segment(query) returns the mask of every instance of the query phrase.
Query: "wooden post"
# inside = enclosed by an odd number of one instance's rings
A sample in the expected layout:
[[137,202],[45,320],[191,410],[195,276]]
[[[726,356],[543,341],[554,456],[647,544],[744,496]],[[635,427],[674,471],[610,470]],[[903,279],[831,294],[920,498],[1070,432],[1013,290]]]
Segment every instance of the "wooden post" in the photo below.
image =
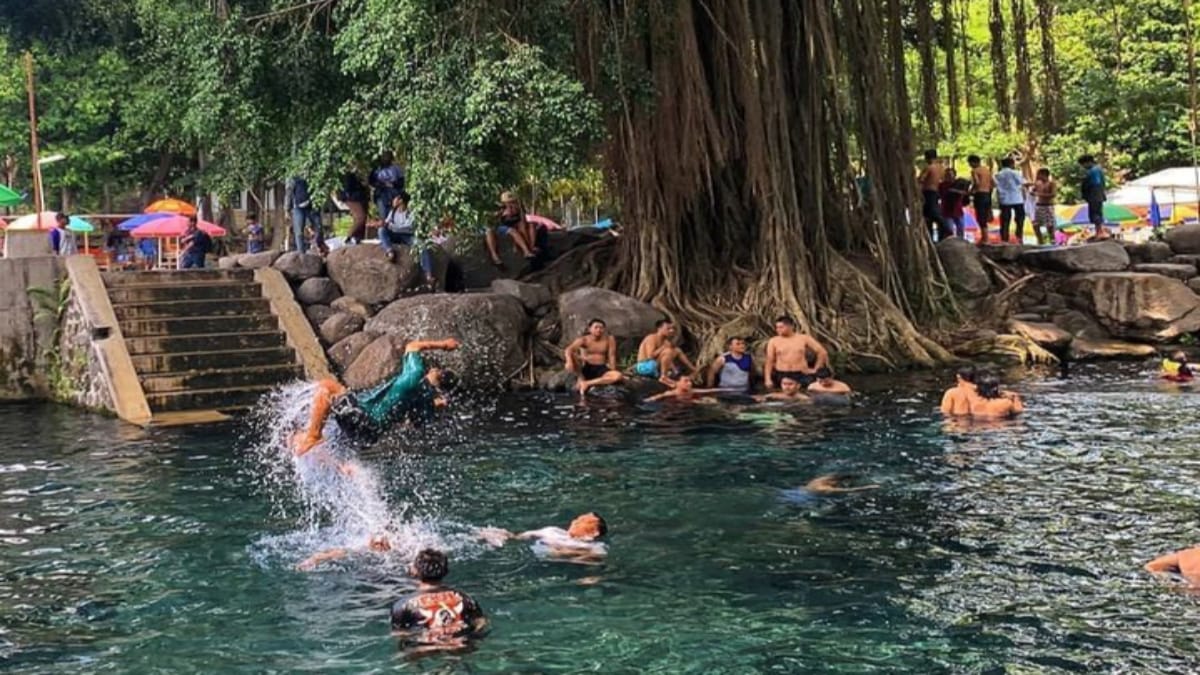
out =
[[25,55],[25,62],[30,128],[30,149],[32,165],[33,191],[35,202],[35,211],[39,226],[42,212],[44,208],[42,193],[42,180],[38,155],[37,119],[36,108],[33,54],[27,51]]

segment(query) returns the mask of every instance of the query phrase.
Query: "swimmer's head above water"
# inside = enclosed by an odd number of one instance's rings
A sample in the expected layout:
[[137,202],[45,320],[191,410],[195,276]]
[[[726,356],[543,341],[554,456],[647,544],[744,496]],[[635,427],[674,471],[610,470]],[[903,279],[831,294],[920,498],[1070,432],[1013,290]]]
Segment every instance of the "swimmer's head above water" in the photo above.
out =
[[986,399],[993,399],[1000,398],[1001,394],[1000,387],[1000,382],[998,378],[992,375],[986,375],[978,378],[976,383],[978,395]]
[[433,400],[434,408],[443,408],[449,405],[451,398],[451,394],[456,388],[458,384],[457,375],[452,371],[447,369],[437,362],[431,360],[427,363],[426,380],[433,388],[436,394]]
[[604,519],[598,514],[594,512],[588,512],[577,517],[571,522],[568,528],[568,533],[572,538],[587,541],[591,541],[598,540],[604,537],[607,531],[607,525]]
[[386,534],[378,533],[371,536],[368,542],[368,549],[375,552],[385,553],[392,550],[392,546],[389,538]]
[[1188,362],[1187,354],[1180,350],[1178,350],[1171,354],[1171,360],[1177,363],[1184,364]]
[[800,393],[801,386],[799,381],[791,377],[784,376],[780,382],[780,387],[782,392],[790,396]]
[[956,378],[960,384],[964,383],[973,384],[977,378],[977,373],[974,366],[963,366],[958,369],[956,373]]
[[435,584],[441,581],[449,572],[448,558],[445,553],[434,549],[424,549],[417,554],[410,567],[409,572],[412,577],[425,584]]

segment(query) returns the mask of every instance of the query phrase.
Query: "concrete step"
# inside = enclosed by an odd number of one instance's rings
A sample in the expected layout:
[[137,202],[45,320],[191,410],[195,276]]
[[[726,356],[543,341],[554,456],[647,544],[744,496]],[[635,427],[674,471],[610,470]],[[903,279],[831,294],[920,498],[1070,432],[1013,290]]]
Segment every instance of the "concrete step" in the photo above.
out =
[[252,368],[234,368],[214,370],[169,373],[146,376],[141,378],[144,391],[148,394],[155,394],[214,389],[236,389],[263,386],[269,387],[299,379],[303,376],[302,368],[293,362],[284,364]]
[[128,320],[158,318],[187,317],[206,317],[240,315],[271,315],[270,301],[259,296],[233,299],[190,300],[147,302],[134,304],[114,305],[114,311],[119,321],[123,322]]
[[212,370],[242,367],[248,368],[296,362],[296,358],[292,349],[286,346],[254,349],[244,349],[232,351],[200,351],[163,354],[144,354],[131,356],[136,371],[142,375],[188,371]]
[[111,289],[122,287],[149,284],[157,285],[166,284],[178,284],[187,285],[215,281],[237,281],[248,282],[254,280],[254,271],[246,269],[222,270],[207,269],[203,270],[155,271],[131,271],[109,272],[102,274],[105,285]]
[[147,401],[152,413],[167,411],[194,410],[230,410],[246,408],[253,405],[265,394],[271,391],[274,387],[266,384],[266,386],[251,386],[235,388],[199,389],[189,391],[161,393],[147,393]]
[[183,352],[230,352],[246,349],[257,349],[286,347],[286,337],[280,330],[270,331],[203,335],[169,336],[125,338],[127,349],[132,356],[151,354],[167,354]]
[[199,335],[223,333],[256,332],[278,330],[279,326],[276,317],[270,314],[244,315],[181,317],[124,320],[120,322],[121,331],[126,338],[141,337]]
[[115,308],[122,305],[173,301],[200,300],[224,300],[262,297],[261,285],[252,282],[234,281],[218,281],[216,282],[201,282],[193,284],[142,284],[116,287],[108,289],[110,300]]

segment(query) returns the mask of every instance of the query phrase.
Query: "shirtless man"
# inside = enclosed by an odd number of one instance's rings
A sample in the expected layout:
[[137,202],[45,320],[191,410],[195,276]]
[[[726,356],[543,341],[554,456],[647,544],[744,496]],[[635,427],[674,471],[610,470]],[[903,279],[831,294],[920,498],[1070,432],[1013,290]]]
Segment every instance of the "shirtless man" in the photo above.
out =
[[975,392],[968,395],[968,404],[970,417],[977,419],[1004,419],[1014,417],[1024,411],[1023,404],[1019,395],[1014,392],[1006,392],[1001,390],[999,380],[994,376],[989,375],[978,378]]
[[601,516],[594,512],[588,512],[575,518],[566,529],[552,526],[517,534],[501,528],[482,528],[479,532],[479,536],[492,545],[498,547],[510,540],[516,539],[534,542],[535,551],[547,557],[587,563],[597,562],[607,556],[607,545],[599,541],[607,534],[607,524]]
[[1162,556],[1148,563],[1143,567],[1146,571],[1157,576],[1162,576],[1172,573],[1178,573],[1191,584],[1200,586],[1200,545]]
[[675,345],[676,326],[670,319],[663,319],[656,322],[655,331],[644,338],[639,347],[635,372],[639,376],[657,379],[666,384],[672,384],[671,375],[677,363],[686,368],[682,372],[693,375],[696,369],[684,352]]
[[875,484],[853,487],[845,485],[855,477],[850,475],[834,473],[820,476],[809,481],[805,486],[805,490],[816,495],[826,495],[850,493],[878,489],[881,485]]
[[772,392],[767,394],[754,397],[757,402],[778,401],[798,403],[811,403],[812,399],[804,393],[798,380],[790,376],[784,376],[781,381],[781,391],[777,392]]
[[307,558],[295,566],[298,571],[311,571],[323,563],[345,558],[353,553],[368,552],[386,554],[392,552],[392,545],[387,534],[380,533],[371,535],[363,547],[347,548],[334,548],[321,551]]
[[972,203],[979,229],[979,239],[976,243],[980,245],[987,243],[987,226],[992,217],[992,194],[995,188],[994,178],[990,169],[982,164],[980,156],[972,155],[968,157],[968,163],[971,168],[971,187]]
[[694,389],[694,383],[691,377],[686,375],[680,377],[674,384],[673,388],[665,392],[645,398],[645,402],[652,402],[671,399],[683,402],[715,401],[715,399],[703,395],[718,392],[718,389]]
[[945,168],[935,149],[929,149],[924,152],[925,165],[918,175],[918,182],[922,193],[923,205],[922,213],[927,225],[940,241],[947,229],[941,214],[938,189],[944,178]]
[[965,367],[959,369],[956,374],[956,385],[945,392],[941,403],[940,409],[943,414],[949,416],[970,416],[970,396],[975,395],[975,385],[976,373],[973,367]]
[[826,367],[824,368],[819,368],[816,373],[816,381],[809,385],[807,389],[809,394],[844,395],[848,395],[852,393],[851,387],[844,382],[833,378],[832,371]]
[[[796,333],[794,320],[786,316],[776,319],[775,326],[776,335],[768,341],[766,353],[765,378],[768,387],[780,388],[783,377],[791,377],[804,387],[815,381],[815,371],[828,366],[828,352],[817,340],[806,334]],[[809,349],[816,355],[816,364],[810,366],[807,355]]]
[[616,340],[610,335],[606,335],[606,324],[602,319],[594,318],[589,321],[586,333],[573,341],[565,350],[566,369],[576,375],[578,380],[577,388],[582,398],[589,389],[596,386],[616,384],[623,380],[623,376],[617,368],[617,349]]

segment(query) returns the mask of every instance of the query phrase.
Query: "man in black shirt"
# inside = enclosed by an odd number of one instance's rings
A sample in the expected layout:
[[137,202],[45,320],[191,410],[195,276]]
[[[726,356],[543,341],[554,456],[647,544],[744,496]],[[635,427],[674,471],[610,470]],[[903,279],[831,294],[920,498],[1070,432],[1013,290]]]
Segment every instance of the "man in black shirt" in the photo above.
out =
[[448,559],[444,552],[425,548],[416,557],[410,568],[410,574],[420,582],[416,592],[397,601],[391,609],[391,624],[393,633],[405,636],[422,645],[435,645],[441,647],[465,647],[467,637],[480,634],[486,626],[487,621],[481,609],[474,599],[462,592],[440,583],[448,572]]

